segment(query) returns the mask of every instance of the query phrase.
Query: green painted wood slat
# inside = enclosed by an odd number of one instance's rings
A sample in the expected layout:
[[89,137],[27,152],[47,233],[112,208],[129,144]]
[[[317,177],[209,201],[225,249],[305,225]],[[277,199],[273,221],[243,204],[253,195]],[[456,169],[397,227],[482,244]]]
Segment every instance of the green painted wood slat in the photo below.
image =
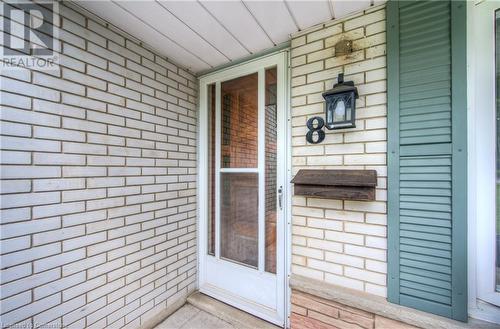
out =
[[462,321],[467,321],[466,244],[466,135],[466,23],[465,1],[389,1],[387,5],[388,131],[388,301]]

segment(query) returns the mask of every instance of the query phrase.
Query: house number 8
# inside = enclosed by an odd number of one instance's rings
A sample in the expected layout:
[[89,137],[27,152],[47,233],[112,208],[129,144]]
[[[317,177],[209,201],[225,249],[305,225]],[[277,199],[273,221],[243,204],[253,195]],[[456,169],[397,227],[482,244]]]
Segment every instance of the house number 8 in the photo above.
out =
[[[310,118],[307,122],[306,125],[309,130],[306,135],[306,139],[308,143],[316,144],[321,143],[325,138],[325,133],[323,130],[324,124],[324,120],[320,117],[312,117],[314,118]],[[314,133],[315,131],[317,134],[317,139],[315,140],[313,139]],[[316,127],[314,127],[315,125],[315,120],[316,122]]]

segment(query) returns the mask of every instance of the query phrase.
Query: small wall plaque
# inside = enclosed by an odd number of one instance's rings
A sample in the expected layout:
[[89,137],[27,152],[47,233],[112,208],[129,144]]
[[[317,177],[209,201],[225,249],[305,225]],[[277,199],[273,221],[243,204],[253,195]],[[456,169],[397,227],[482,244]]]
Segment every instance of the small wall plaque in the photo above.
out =
[[291,182],[294,183],[294,191],[295,195],[299,195],[334,199],[347,200],[372,201],[375,200],[375,188],[377,184],[377,174],[375,170],[315,170],[301,169],[295,176]]

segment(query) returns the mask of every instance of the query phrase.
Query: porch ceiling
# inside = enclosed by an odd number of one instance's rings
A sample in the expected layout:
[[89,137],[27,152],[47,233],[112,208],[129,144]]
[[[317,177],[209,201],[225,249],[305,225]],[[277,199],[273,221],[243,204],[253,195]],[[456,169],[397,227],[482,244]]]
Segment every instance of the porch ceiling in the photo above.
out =
[[279,45],[288,40],[290,34],[329,20],[341,18],[349,14],[369,7],[374,2],[382,2],[371,0],[357,0],[353,1],[325,0],[296,1],[290,0],[249,1],[167,1],[163,0],[137,1],[110,1],[76,0],[79,5],[139,39],[179,64],[184,66],[193,72],[198,73],[248,56]]

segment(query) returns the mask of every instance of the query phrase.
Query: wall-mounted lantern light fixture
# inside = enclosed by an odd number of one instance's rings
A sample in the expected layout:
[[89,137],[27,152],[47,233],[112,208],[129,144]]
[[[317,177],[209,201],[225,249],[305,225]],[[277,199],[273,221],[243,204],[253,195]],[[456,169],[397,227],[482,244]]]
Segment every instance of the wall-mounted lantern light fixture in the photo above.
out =
[[322,94],[326,102],[325,110],[326,126],[329,129],[336,129],[351,128],[355,127],[355,107],[356,99],[359,98],[358,93],[353,81],[344,81],[343,73],[338,74],[338,83],[333,86],[333,88],[327,91]]

